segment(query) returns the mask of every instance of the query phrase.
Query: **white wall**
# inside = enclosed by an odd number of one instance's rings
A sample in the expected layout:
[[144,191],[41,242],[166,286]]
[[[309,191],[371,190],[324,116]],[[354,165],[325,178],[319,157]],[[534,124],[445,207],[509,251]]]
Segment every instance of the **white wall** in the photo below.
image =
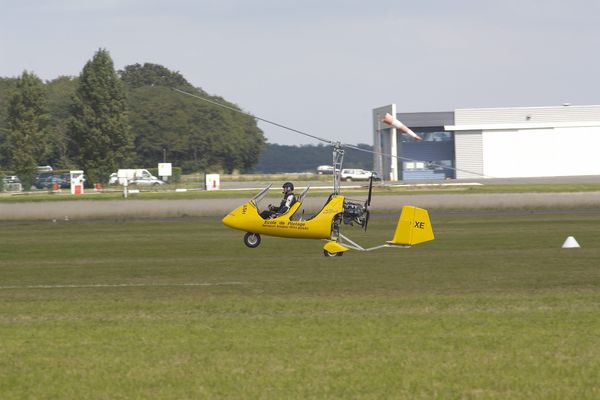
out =
[[588,175],[600,175],[600,127],[576,127],[564,128],[529,129],[497,130],[483,131],[483,172],[486,176],[498,178],[511,177],[534,177]]
[[455,133],[455,145],[456,177],[458,179],[479,179],[483,177],[483,150],[482,131],[461,131]]

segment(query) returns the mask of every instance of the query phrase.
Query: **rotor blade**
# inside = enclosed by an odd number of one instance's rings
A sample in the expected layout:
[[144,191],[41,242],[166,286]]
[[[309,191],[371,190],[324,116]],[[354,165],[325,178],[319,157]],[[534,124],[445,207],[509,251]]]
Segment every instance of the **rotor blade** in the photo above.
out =
[[368,224],[370,216],[370,213],[367,209],[366,211],[366,215],[363,227],[364,227],[365,233],[367,230]]
[[[252,114],[219,102],[172,87],[171,89],[177,92],[209,103],[251,117],[255,119],[293,132],[299,134],[333,145],[340,145],[352,149],[390,158],[395,158],[401,160],[414,162],[421,161],[401,156],[396,156],[362,148],[357,146],[326,139],[286,126],[282,124],[259,117]],[[480,173],[463,169],[456,168],[430,162],[429,165],[451,170],[458,171],[487,178],[493,178],[493,177]]]
[[289,127],[279,123],[255,116],[250,113],[240,110],[225,104],[220,103],[210,99],[181,90],[176,88],[171,89],[175,91],[204,101],[230,110],[238,113],[243,114],[264,122],[287,130],[327,143],[332,144],[336,142],[329,140]]

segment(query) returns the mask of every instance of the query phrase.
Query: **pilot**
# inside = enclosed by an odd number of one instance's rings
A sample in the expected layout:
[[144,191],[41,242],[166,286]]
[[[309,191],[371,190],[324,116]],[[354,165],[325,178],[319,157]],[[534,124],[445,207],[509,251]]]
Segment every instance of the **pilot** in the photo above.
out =
[[297,200],[293,192],[294,190],[294,185],[290,182],[285,182],[282,187],[284,196],[279,206],[268,205],[268,209],[260,213],[261,217],[265,219],[275,218],[286,213],[290,208]]

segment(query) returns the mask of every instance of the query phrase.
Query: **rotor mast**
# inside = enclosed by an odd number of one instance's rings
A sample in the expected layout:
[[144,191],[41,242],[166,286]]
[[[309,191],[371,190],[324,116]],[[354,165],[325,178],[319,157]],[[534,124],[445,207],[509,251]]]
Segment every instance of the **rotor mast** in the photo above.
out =
[[340,193],[341,179],[341,173],[343,161],[344,153],[344,149],[340,141],[332,143],[333,149],[333,161],[332,165],[334,169],[333,174],[333,192],[336,196]]

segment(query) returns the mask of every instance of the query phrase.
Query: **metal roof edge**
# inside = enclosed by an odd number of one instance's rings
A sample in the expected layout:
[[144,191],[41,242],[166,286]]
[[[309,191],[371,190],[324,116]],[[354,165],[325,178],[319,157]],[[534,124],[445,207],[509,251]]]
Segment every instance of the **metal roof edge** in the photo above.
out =
[[447,125],[443,128],[448,131],[460,131],[483,130],[497,130],[520,129],[537,129],[552,128],[575,127],[600,127],[600,121],[587,121],[583,122],[563,122],[529,123],[517,123],[495,124],[483,124],[461,125]]

